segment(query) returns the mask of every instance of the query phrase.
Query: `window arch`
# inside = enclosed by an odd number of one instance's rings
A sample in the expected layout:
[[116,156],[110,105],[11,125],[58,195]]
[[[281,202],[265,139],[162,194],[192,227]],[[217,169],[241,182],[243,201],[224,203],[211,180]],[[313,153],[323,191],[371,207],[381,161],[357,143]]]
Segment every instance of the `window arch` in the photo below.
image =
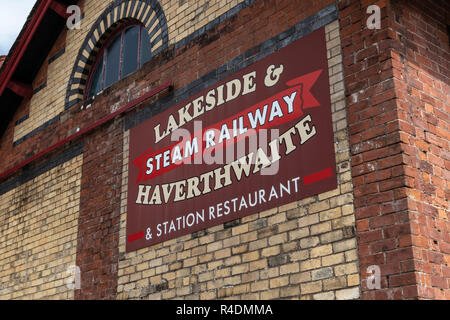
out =
[[89,98],[94,96],[106,88],[136,71],[142,67],[146,62],[150,60],[152,55],[150,38],[145,27],[137,22],[133,22],[123,26],[113,33],[104,45],[97,56],[97,58],[88,78],[87,89],[85,92],[85,98]]
[[76,105],[81,101],[85,100],[88,92],[88,83],[89,77],[92,73],[95,63],[98,62],[99,51],[103,48],[106,40],[111,39],[110,35],[119,27],[126,23],[133,21],[144,25],[151,40],[150,45],[152,58],[168,48],[168,29],[167,22],[164,11],[158,0],[114,0],[110,4],[95,20],[81,45],[77,55],[71,72],[66,90],[66,95],[64,103],[64,109],[66,110]]

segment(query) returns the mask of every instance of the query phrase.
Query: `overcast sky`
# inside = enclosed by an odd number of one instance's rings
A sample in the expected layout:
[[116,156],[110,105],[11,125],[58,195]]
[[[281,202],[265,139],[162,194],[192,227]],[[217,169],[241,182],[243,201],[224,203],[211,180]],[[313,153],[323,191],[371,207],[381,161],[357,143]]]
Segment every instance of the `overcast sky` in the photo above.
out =
[[15,41],[25,23],[27,17],[36,1],[37,0],[0,0],[0,55],[4,55],[8,54],[10,48]]

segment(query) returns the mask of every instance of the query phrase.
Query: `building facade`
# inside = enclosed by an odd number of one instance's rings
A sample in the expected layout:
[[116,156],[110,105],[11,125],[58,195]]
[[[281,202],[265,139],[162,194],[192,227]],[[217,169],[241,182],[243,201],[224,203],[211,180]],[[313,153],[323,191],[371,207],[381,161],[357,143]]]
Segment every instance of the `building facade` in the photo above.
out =
[[[1,140],[0,160],[0,299],[380,299],[450,299],[449,148],[449,7],[447,1],[417,0],[316,0],[277,1],[269,0],[125,0],[103,1],[39,0],[0,69]],[[259,149],[252,153],[257,159],[251,173],[242,171],[244,164],[178,164],[163,152],[170,146],[169,133],[185,128],[194,135],[193,119],[198,118],[207,126],[221,125],[216,130],[224,141],[245,131],[245,114],[254,129],[280,128],[279,159],[274,161],[274,148],[267,155]],[[264,176],[258,172],[269,165],[279,164],[278,173]],[[229,201],[236,195],[249,195],[245,207]],[[218,204],[227,204],[235,207],[222,215]],[[222,131],[227,118],[235,129]],[[287,92],[294,83],[298,90]],[[190,139],[191,155],[196,152]],[[201,207],[208,208],[202,216]]]

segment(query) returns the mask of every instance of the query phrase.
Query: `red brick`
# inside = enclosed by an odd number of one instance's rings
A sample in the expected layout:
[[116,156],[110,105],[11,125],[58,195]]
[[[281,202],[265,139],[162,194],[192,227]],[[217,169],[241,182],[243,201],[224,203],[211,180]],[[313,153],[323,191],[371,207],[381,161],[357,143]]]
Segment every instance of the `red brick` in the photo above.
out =
[[386,215],[377,217],[373,217],[369,219],[369,227],[372,229],[378,228],[383,226],[390,225],[394,224],[395,218],[394,214],[389,214],[391,215]]
[[359,208],[356,209],[355,212],[356,219],[361,219],[370,217],[377,216],[381,213],[380,206],[378,205],[373,205],[371,206]]
[[409,272],[411,273],[407,273],[398,275],[391,275],[389,283],[390,287],[396,287],[403,286],[412,285],[416,283],[416,276],[414,272]]
[[372,231],[362,232],[358,234],[359,239],[359,243],[363,244],[364,243],[372,243],[378,240],[384,239],[383,238],[382,230],[376,230]]
[[389,263],[397,262],[409,259],[410,259],[414,258],[412,248],[408,247],[409,248],[401,248],[396,250],[390,251],[386,253],[386,261]]
[[371,243],[371,252],[372,254],[376,253],[383,252],[390,250],[395,249],[397,245],[396,244],[396,240],[394,239],[386,239],[388,240],[384,240],[376,242]]

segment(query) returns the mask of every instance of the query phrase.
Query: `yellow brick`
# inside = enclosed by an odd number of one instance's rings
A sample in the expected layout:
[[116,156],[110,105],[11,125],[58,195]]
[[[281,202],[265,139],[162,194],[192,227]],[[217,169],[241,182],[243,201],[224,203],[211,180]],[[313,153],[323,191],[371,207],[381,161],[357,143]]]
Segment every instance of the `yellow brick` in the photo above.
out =
[[227,267],[228,268],[223,268],[216,271],[215,273],[215,277],[218,278],[222,278],[227,277],[231,275],[231,268]]
[[322,257],[322,265],[325,266],[329,266],[337,264],[344,262],[344,254],[342,253],[337,253],[339,254],[335,254]]
[[267,290],[269,287],[269,281],[267,280],[262,280],[264,281],[259,281],[251,284],[251,291],[254,292],[258,291]]
[[309,258],[309,250],[302,250],[300,251],[296,251],[289,254],[291,261],[295,261],[304,260],[308,258]]
[[330,208],[330,204],[329,200],[325,200],[323,201],[311,204],[309,207],[309,212],[310,214],[327,210]]
[[300,267],[301,271],[305,271],[313,269],[318,268],[321,266],[321,259],[319,258],[315,258],[317,259],[310,259],[306,261],[304,261],[300,263]]
[[262,249],[261,254],[262,257],[268,257],[272,256],[277,255],[280,253],[280,246],[278,245],[276,246],[274,246],[267,248]]
[[183,266],[185,268],[190,267],[196,265],[198,261],[198,257],[191,257],[193,258],[189,258],[185,260],[184,259]]
[[234,227],[233,226],[232,233],[233,236],[236,235],[242,234],[248,232],[248,228],[249,228],[248,224],[243,224],[245,225],[242,225]]
[[300,291],[302,295],[303,295],[320,292],[322,289],[322,281],[317,281],[315,282],[305,283],[300,285]]
[[215,252],[214,254],[214,258],[217,259],[222,259],[230,256],[231,254],[231,250],[230,248],[226,248]]
[[242,255],[242,261],[245,262],[253,261],[259,259],[259,251],[251,251],[253,252],[246,253]]
[[139,271],[140,271],[144,270],[148,268],[148,262],[144,262],[142,263],[141,263],[136,266],[136,270]]
[[331,231],[331,222],[327,221],[329,222],[326,222],[314,225],[311,226],[311,235],[315,235]]
[[[79,168],[82,162],[82,156],[78,156],[41,175],[13,190],[0,196],[0,212],[8,212],[12,215],[4,225],[8,230],[0,240],[0,249],[2,253],[0,261],[0,280],[6,293],[1,295],[1,299],[19,298],[24,299],[55,299],[67,297],[69,289],[62,277],[68,278],[70,274],[66,272],[69,266],[75,266],[79,200],[79,188],[74,188],[74,184],[79,182],[81,175]],[[17,284],[12,283],[12,274],[22,276],[27,275],[28,281]],[[27,263],[24,258],[16,258],[25,250],[31,254]],[[26,204],[19,203],[20,199],[14,194],[18,194],[29,199]],[[11,246],[15,247],[14,242],[21,245],[12,251]],[[49,281],[50,275],[54,280]],[[55,268],[60,270],[55,273]],[[24,229],[26,225],[30,227]]]
[[270,288],[278,288],[283,286],[287,286],[289,283],[289,277],[287,276],[283,276],[285,277],[281,277],[275,278],[270,280],[269,283]]
[[271,209],[270,209],[263,211],[259,214],[259,217],[262,218],[268,217],[272,215],[277,213],[278,212],[278,208],[273,208]]
[[327,199],[331,197],[336,196],[340,194],[340,191],[339,186],[338,188],[324,193],[318,195],[319,202],[325,199]]
[[318,293],[313,295],[313,299],[316,300],[333,300],[335,299],[335,295],[334,292],[331,291],[331,292]]
[[267,300],[278,299],[280,296],[280,289],[272,289],[274,290],[269,290],[262,292],[261,293],[261,299],[263,300]]
[[260,298],[260,294],[258,293],[250,293],[242,296],[242,300],[259,300]]
[[333,290],[337,289],[344,288],[347,286],[345,277],[338,277],[334,278],[328,279],[323,280],[324,288],[324,290],[328,291],[329,290]]
[[358,272],[358,267],[357,263],[353,262],[354,263],[350,263],[342,265],[335,266],[334,268],[336,276],[339,276],[346,275]]
[[296,220],[292,220],[285,223],[280,224],[278,227],[278,231],[281,233],[292,230],[297,229],[298,225]]
[[347,215],[354,213],[354,208],[352,204],[348,204],[350,205],[346,205],[342,207],[342,213],[344,216]]
[[241,284],[243,285],[234,286],[233,289],[233,295],[237,295],[244,294],[250,291],[250,284]]
[[356,249],[352,250],[350,250],[345,252],[345,258],[347,262],[354,261],[358,259],[358,253]]
[[166,290],[162,292],[162,298],[166,300],[169,299],[175,298],[176,296],[176,290]]
[[257,232],[255,231],[251,232],[248,232],[240,235],[240,242],[243,243],[244,243],[256,240],[258,236]]
[[271,246],[287,242],[287,233],[281,233],[283,234],[279,234],[269,237],[268,242],[270,246]]
[[283,298],[299,296],[300,294],[300,287],[298,286],[291,286],[289,287],[284,287],[280,289],[280,297]]
[[280,275],[282,275],[294,273],[299,272],[300,268],[298,263],[294,262],[296,263],[292,263],[285,265],[280,266]]
[[286,212],[280,212],[280,213],[268,218],[267,224],[269,225],[273,225],[281,223],[286,221]]
[[[240,264],[242,261],[242,259],[240,255],[232,255],[232,256],[225,259],[224,261],[224,265],[228,266],[233,265]],[[256,253],[258,253],[257,251]]]
[[360,296],[359,286],[354,288],[349,288],[337,291],[336,292],[336,300],[343,300],[358,299]]
[[311,258],[314,258],[331,254],[333,252],[331,243],[327,245],[325,245],[317,247],[311,249],[311,253],[310,254]]
[[143,271],[142,276],[143,278],[147,278],[151,277],[155,275],[155,269],[151,269]]
[[210,244],[208,244],[207,248],[207,252],[210,252],[215,251],[221,249],[223,245],[222,242],[218,241]]
[[347,282],[348,286],[356,286],[360,285],[360,278],[359,274],[352,274],[347,276]]
[[290,203],[289,203],[279,207],[279,211],[281,212],[286,211],[297,208],[298,206],[297,202],[292,202]]
[[261,279],[265,279],[277,277],[279,276],[279,267],[275,267],[271,268],[263,270],[260,271],[260,277]]
[[267,266],[267,260],[265,259],[261,259],[256,261],[250,262],[250,271],[253,271],[266,268]]
[[307,282],[311,281],[312,277],[311,276],[311,272],[300,272],[302,273],[293,274],[291,275],[289,280],[290,282],[290,284],[295,284]]
[[233,266],[232,269],[232,275],[235,275],[244,273],[249,271],[249,264],[241,264],[243,265]]
[[311,214],[304,217],[298,219],[298,225],[300,228],[303,227],[315,224],[319,222],[319,215],[317,214]]
[[332,221],[332,225],[333,229],[340,229],[347,226],[353,226],[355,223],[355,216],[353,215],[348,215]]
[[310,228],[306,227],[304,228],[303,228],[289,232],[289,239],[290,241],[300,239],[309,236],[309,229]]

